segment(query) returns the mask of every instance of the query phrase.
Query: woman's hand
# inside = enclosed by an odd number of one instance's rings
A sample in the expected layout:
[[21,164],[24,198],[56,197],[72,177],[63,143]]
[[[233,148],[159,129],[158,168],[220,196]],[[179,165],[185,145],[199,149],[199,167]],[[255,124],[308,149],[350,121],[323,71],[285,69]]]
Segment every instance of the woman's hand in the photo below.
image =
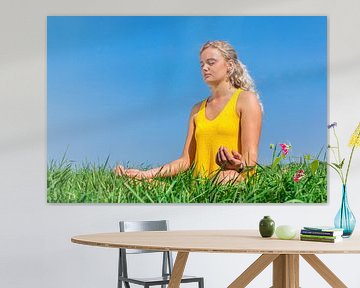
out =
[[138,179],[148,179],[149,177],[147,171],[144,171],[136,169],[127,169],[122,166],[123,165],[118,165],[114,168],[113,173],[114,171],[115,175],[121,176],[125,176]]
[[216,155],[216,163],[224,170],[234,170],[238,172],[241,172],[244,168],[244,164],[243,159],[240,153],[234,150],[231,151],[231,154],[225,147],[221,146],[220,147]]

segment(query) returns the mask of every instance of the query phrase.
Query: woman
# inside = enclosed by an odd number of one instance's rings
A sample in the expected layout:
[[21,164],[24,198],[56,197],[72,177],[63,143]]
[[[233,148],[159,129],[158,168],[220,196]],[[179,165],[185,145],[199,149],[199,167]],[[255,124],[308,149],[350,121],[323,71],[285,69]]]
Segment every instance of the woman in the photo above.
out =
[[162,166],[145,171],[134,169],[126,169],[119,164],[114,170],[115,174],[144,179],[150,179],[156,176],[166,177],[175,175],[188,169],[194,164],[194,175],[208,178],[217,175],[219,181],[226,182],[234,180],[241,181],[243,177],[242,172],[245,167],[255,165],[258,157],[258,145],[261,131],[262,107],[255,90],[254,84],[244,65],[238,59],[235,51],[231,45],[224,41],[210,41],[203,45],[200,51],[200,62],[203,79],[211,91],[211,95],[206,99],[194,105],[191,111],[187,135],[182,155],[176,160]]

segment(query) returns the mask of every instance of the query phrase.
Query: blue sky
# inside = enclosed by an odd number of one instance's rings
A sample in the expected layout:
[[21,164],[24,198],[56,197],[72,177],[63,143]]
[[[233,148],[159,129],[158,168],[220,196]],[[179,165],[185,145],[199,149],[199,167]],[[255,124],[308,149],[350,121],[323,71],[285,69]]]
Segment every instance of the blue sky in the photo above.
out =
[[209,89],[202,80],[199,62],[199,49],[207,40],[225,40],[231,43],[254,79],[265,109],[259,150],[261,163],[267,162],[271,159],[270,143],[291,143],[293,157],[307,154],[316,155],[327,142],[327,18],[312,16],[297,17],[275,16],[242,17],[196,16],[170,17],[160,16],[48,16],[47,21],[47,76],[48,160],[60,160],[66,151],[67,158],[80,164],[89,161],[100,165],[110,155],[110,164],[121,163],[132,166],[145,165],[160,165],[175,159],[181,155],[186,135],[189,115],[193,105],[209,96]]

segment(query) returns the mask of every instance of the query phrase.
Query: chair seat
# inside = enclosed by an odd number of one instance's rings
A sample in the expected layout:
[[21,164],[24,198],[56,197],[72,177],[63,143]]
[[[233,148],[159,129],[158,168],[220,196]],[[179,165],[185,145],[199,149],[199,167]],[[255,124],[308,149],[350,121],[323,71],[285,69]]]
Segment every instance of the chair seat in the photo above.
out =
[[[167,284],[170,280],[170,276],[158,277],[140,278],[132,277],[131,279],[124,277],[119,276],[119,280],[140,285],[148,284],[149,285],[156,285]],[[181,283],[194,282],[198,280],[199,282],[202,277],[198,277],[192,276],[183,275],[181,281]]]

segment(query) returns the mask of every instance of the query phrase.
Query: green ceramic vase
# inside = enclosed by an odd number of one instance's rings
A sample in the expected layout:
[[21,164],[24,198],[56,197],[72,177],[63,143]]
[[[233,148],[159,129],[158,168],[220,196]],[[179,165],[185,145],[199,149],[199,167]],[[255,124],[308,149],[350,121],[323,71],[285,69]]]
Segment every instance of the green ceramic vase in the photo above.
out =
[[274,234],[275,228],[275,223],[271,218],[270,216],[264,216],[264,217],[259,223],[259,231],[262,237],[270,237]]

